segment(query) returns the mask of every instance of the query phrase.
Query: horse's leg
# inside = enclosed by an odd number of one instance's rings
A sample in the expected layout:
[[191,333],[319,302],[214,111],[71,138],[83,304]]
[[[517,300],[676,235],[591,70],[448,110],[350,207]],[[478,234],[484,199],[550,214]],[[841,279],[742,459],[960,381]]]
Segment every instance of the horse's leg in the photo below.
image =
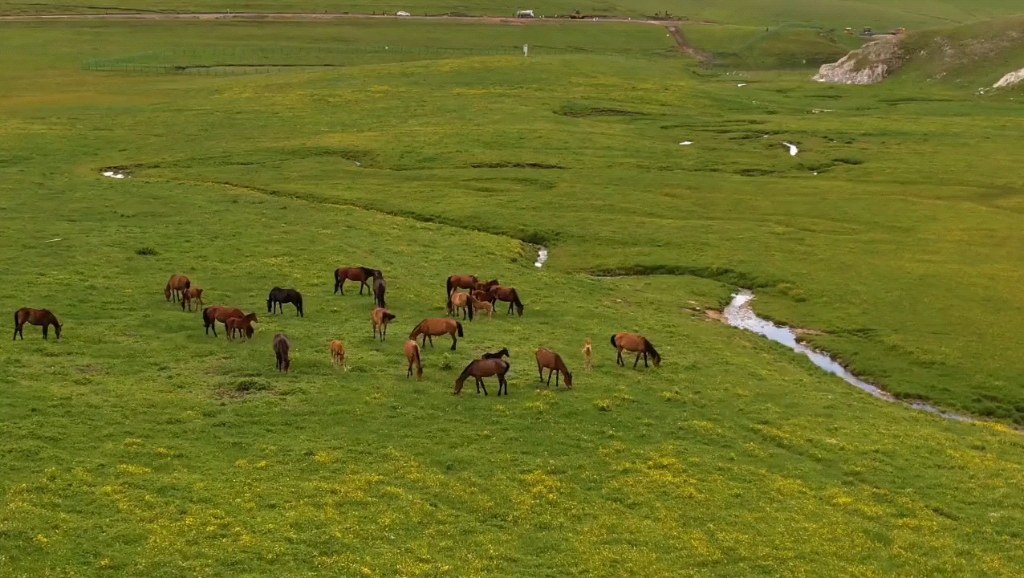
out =
[[365,285],[365,281],[361,281],[360,284],[360,293],[358,294],[362,295],[363,293],[363,288]]
[[645,363],[645,368],[649,367],[648,362],[648,355],[646,351],[645,351],[643,355]]
[[638,362],[640,358],[640,353],[637,353],[633,368],[635,369],[637,366]]
[[543,366],[538,362],[539,379],[542,383],[544,381],[543,374]]
[[[482,378],[478,378],[478,379],[483,390],[485,396],[488,396],[488,392],[486,386],[486,385]],[[499,386],[499,393],[500,391],[500,384]]]
[[[556,390],[559,386],[559,383],[560,371],[558,371],[555,376],[556,382]],[[550,380],[550,375],[549,378]]]
[[453,332],[451,334],[453,341],[451,348],[452,351],[455,351],[457,342],[456,334]]
[[619,365],[624,365],[624,363],[622,357],[622,351],[623,350],[619,349],[617,351],[617,355],[616,364]]

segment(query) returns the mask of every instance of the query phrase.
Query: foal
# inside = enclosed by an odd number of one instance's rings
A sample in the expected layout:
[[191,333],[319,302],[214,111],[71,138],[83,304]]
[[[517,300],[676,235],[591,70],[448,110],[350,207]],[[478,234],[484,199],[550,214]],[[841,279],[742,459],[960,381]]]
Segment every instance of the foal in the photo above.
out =
[[489,319],[493,317],[493,306],[490,302],[486,301],[482,301],[471,295],[470,299],[473,310],[480,310],[484,311]]
[[388,324],[397,317],[384,308],[378,307],[371,314],[371,320],[374,333],[372,337],[376,339],[379,333],[381,341],[385,341]]
[[188,311],[192,312],[192,302],[193,300],[197,301],[196,312],[200,311],[203,307],[203,299],[202,301],[203,288],[193,287],[187,289],[182,292],[181,305],[183,312],[188,306]]
[[252,324],[256,319],[256,313],[251,313],[243,317],[233,317],[224,321],[226,334],[229,339],[234,339],[236,331],[246,339],[252,338],[254,331]]
[[331,342],[330,347],[332,362],[335,366],[341,365],[345,371],[348,371],[348,367],[346,361],[346,352],[343,343],[337,340]]
[[415,340],[410,340],[405,343],[404,349],[405,355],[408,363],[407,378],[411,377],[413,372],[413,366],[416,365],[417,378],[418,380],[422,379],[423,371],[422,367],[420,346],[418,344]]
[[12,340],[16,340],[19,334],[24,341],[23,328],[26,323],[37,326],[42,326],[42,330],[44,339],[48,339],[48,331],[50,324],[54,327],[57,340],[60,339],[62,328],[55,315],[48,310],[39,310],[28,308],[22,308],[14,313],[15,328]]

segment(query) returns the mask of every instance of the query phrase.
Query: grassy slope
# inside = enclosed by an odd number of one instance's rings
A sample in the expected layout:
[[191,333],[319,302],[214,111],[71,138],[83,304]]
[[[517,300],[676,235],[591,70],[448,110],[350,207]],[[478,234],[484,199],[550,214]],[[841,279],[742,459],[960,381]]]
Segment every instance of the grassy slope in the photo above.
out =
[[[711,3],[698,0],[642,0],[630,2],[582,2],[563,0],[547,0],[530,5],[538,15],[565,15],[579,9],[586,14],[644,17],[665,12],[692,20],[761,26],[797,22],[838,28],[868,26],[883,28],[906,26],[914,28],[940,26],[955,22],[967,22],[1011,14],[1020,14],[1021,6],[1014,0],[913,0],[897,4],[880,0],[868,0],[854,3],[843,0],[787,0],[783,2],[765,2],[761,0],[722,0]],[[452,2],[437,0],[416,0],[387,5],[376,2],[355,2],[348,0],[234,0],[211,2],[203,0],[127,0],[99,5],[61,1],[21,2],[14,0],[1,0],[0,13],[95,12],[154,11],[158,12],[185,11],[216,12],[226,11],[301,12],[343,12],[364,13],[405,10],[417,15],[452,13],[474,15],[509,16],[524,5],[518,2],[483,0]]]
[[[0,86],[0,207],[8,292],[0,309],[44,304],[62,315],[65,341],[0,342],[0,457],[0,574],[16,576],[67,575],[417,575],[1018,575],[1021,551],[1022,438],[987,427],[949,422],[870,399],[756,337],[692,318],[683,306],[721,303],[730,287],[689,277],[596,281],[571,270],[664,264],[729,267],[772,285],[758,300],[772,314],[836,330],[827,342],[876,374],[891,371],[895,382],[972,408],[964,376],[1013,375],[1015,330],[1015,196],[989,194],[1017,183],[976,165],[999,166],[1015,104],[948,95],[953,102],[885,103],[854,89],[801,88],[802,78],[764,76],[744,94],[723,77],[701,79],[661,56],[663,38],[620,38],[650,57],[475,58],[448,62],[239,77],[124,75],[78,71],[81,59],[179,47],[185,39],[250,46],[264,38],[295,44],[384,36],[463,45],[481,40],[479,29],[353,29],[345,26],[151,25],[5,26],[0,57],[9,81]],[[427,352],[427,381],[406,383],[399,352],[403,328],[441,309],[443,276],[469,269],[519,286],[528,305],[526,318],[474,322],[451,361],[457,367],[486,347],[509,345],[515,366],[510,399],[451,398],[443,348]],[[203,337],[200,321],[165,304],[159,290],[170,272],[187,272],[218,301],[262,310],[265,291],[274,284],[298,286],[307,296],[307,319],[265,318],[253,344]],[[386,345],[369,340],[367,298],[330,296],[330,268],[363,261],[387,270],[399,321]],[[543,343],[564,352],[573,367],[583,335],[595,339],[600,365],[570,393],[534,392],[530,351]],[[556,238],[550,270],[536,271],[517,240],[327,204],[323,201],[404,210],[477,228]],[[635,373],[614,368],[604,340],[619,328],[644,330],[667,356],[661,371]],[[295,373],[275,375],[268,340],[281,329],[295,342]],[[339,375],[330,368],[325,344],[338,336],[352,351],[354,371]],[[564,171],[469,169],[470,162],[560,162]],[[619,107],[648,112],[646,117],[566,117],[550,113],[567,105],[571,111]],[[853,156],[866,162],[810,177],[806,164]],[[101,179],[101,165],[143,163],[129,182]],[[956,157],[952,127],[977,140],[978,160]],[[768,142],[731,139],[750,128],[787,132]],[[780,156],[781,137],[805,146],[806,158]],[[488,28],[494,43],[522,42],[523,34]],[[266,187],[270,193],[205,184],[216,179]],[[604,33],[561,40],[565,45],[615,41]],[[769,179],[734,175],[752,168],[782,171]],[[683,152],[673,143],[692,134],[701,146]],[[940,350],[945,367],[915,364]],[[807,115],[820,102],[840,114]],[[133,254],[142,245],[159,249],[156,258]],[[1001,299],[1003,319],[988,309]]]

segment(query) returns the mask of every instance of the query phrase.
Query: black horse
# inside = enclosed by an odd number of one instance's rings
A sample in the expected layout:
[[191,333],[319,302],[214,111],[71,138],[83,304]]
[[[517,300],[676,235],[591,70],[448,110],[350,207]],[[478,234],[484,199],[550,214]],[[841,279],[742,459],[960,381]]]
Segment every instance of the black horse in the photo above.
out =
[[481,357],[481,359],[500,359],[503,357],[510,357],[509,349],[505,348],[500,349],[502,350],[496,352],[490,353],[484,353]]
[[386,308],[385,296],[386,288],[386,284],[382,275],[376,273],[373,278],[373,292],[377,307]]
[[267,305],[268,313],[275,313],[279,306],[283,314],[283,303],[291,303],[295,305],[297,316],[304,317],[303,302],[301,294],[297,290],[291,289],[284,289],[276,287],[271,290],[267,300]]

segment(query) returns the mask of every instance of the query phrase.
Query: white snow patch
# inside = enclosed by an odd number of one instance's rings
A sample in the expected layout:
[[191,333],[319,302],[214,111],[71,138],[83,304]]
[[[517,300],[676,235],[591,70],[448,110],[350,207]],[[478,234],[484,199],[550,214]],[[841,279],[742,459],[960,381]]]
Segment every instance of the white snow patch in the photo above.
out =
[[736,85],[738,86],[736,87],[743,87],[748,85],[745,83],[740,83]]
[[693,144],[695,144],[691,141],[684,141],[679,143],[680,146],[689,146]]
[[798,147],[790,143],[786,142],[782,143],[789,148],[789,152],[791,156],[797,156],[797,155],[799,151]]
[[124,173],[113,171],[106,171],[101,174],[106,177],[118,179],[123,179],[128,177]]
[[1006,74],[997,82],[993,86],[993,88],[1008,88],[1024,81],[1024,67],[1022,69]]

